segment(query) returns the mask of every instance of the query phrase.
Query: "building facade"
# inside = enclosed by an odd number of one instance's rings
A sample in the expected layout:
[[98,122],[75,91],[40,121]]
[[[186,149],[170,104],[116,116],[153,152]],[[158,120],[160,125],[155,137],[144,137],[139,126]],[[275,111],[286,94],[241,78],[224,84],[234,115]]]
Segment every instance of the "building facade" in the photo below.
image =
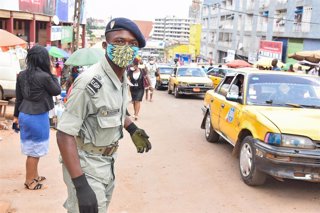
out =
[[[204,0],[201,10],[202,33],[201,44],[201,54],[210,60],[221,63],[228,57],[228,52],[234,54],[236,58],[245,59],[253,63],[261,56],[272,57],[276,56],[284,62],[291,62],[287,55],[295,52],[305,50],[313,50],[320,49],[320,0]],[[270,50],[280,44],[281,47],[275,52],[264,52],[264,48]]]
[[152,39],[156,40],[160,40],[168,42],[181,42],[188,43],[189,40],[190,30],[191,19],[187,18],[166,17],[164,18],[159,18],[155,19],[153,32]]
[[[47,46],[57,46],[66,50],[70,49],[70,45],[73,40],[74,25],[73,22],[75,0],[30,0],[0,0],[0,29],[3,29],[18,36],[23,39],[28,43],[28,47],[30,48],[36,44]],[[80,32],[80,46],[84,47],[85,43],[85,26],[86,20],[84,15],[81,17]],[[81,11],[85,11],[84,0]],[[84,14],[84,12],[80,13]]]

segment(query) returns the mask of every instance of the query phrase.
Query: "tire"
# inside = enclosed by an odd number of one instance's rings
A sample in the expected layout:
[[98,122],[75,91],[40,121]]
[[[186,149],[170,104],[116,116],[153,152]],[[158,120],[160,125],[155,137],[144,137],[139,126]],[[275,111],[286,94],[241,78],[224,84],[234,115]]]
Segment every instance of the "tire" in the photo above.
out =
[[246,136],[242,142],[240,150],[240,155],[239,164],[240,174],[243,180],[247,185],[251,186],[255,186],[262,185],[265,183],[267,175],[256,168],[256,152],[253,146],[253,140],[252,136]]
[[218,142],[218,141],[220,137],[218,133],[213,129],[211,122],[211,117],[209,111],[207,114],[206,112],[205,125],[205,136],[207,141],[213,143],[214,141],[214,143]]
[[180,94],[178,93],[178,89],[175,85],[174,90],[174,94],[175,98],[180,98]]

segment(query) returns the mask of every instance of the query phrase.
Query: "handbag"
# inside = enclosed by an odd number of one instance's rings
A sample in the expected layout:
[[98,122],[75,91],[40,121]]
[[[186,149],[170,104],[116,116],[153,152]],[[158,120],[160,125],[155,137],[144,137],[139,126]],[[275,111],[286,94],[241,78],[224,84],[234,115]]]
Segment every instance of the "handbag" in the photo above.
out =
[[150,85],[147,75],[145,70],[143,70],[143,84],[144,88],[148,88]]

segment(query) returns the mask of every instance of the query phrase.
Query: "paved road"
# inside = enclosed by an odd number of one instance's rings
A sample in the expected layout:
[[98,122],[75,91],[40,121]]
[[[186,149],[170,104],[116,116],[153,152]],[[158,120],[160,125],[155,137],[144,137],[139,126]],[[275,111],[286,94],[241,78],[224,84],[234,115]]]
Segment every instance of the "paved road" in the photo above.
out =
[[[241,180],[238,168],[238,160],[231,156],[232,147],[224,142],[213,144],[207,143],[204,137],[204,131],[200,129],[202,98],[190,97],[177,99],[163,91],[156,91],[154,102],[142,102],[140,118],[137,125],[145,129],[150,136],[153,148],[149,154],[137,154],[128,134],[121,142],[116,163],[116,170],[117,186],[108,212],[115,213],[161,213],[165,212],[180,213],[209,213],[213,212],[234,213],[243,212],[250,213],[291,212],[308,213],[319,212],[320,206],[320,189],[319,184],[295,181],[279,182],[270,177],[264,186],[255,188],[246,186]],[[21,155],[18,140],[18,135],[8,131],[0,130],[0,136],[4,139],[0,143],[0,201],[10,203],[14,212],[30,213],[37,212],[64,212],[62,205],[66,195],[66,189],[62,180],[61,169],[58,160],[58,151],[55,141],[54,129],[52,131],[52,141],[50,153],[40,161],[40,168],[41,174],[47,176],[48,180],[46,184],[47,188],[38,192],[23,190],[24,172],[24,161],[25,157]],[[128,111],[132,112],[131,105]]]

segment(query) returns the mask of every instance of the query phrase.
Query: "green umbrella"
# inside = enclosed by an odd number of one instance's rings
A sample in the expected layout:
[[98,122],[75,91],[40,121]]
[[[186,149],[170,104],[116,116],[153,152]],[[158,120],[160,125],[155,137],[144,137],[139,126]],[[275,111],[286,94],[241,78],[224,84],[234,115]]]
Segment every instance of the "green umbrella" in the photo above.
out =
[[50,56],[52,56],[56,58],[68,58],[69,56],[69,54],[65,51],[55,46],[49,46],[45,48],[48,50]]
[[79,66],[83,66],[92,65],[96,63],[102,58],[104,57],[104,52],[102,48],[84,48],[76,50],[70,57],[69,57],[65,63],[66,65]]

